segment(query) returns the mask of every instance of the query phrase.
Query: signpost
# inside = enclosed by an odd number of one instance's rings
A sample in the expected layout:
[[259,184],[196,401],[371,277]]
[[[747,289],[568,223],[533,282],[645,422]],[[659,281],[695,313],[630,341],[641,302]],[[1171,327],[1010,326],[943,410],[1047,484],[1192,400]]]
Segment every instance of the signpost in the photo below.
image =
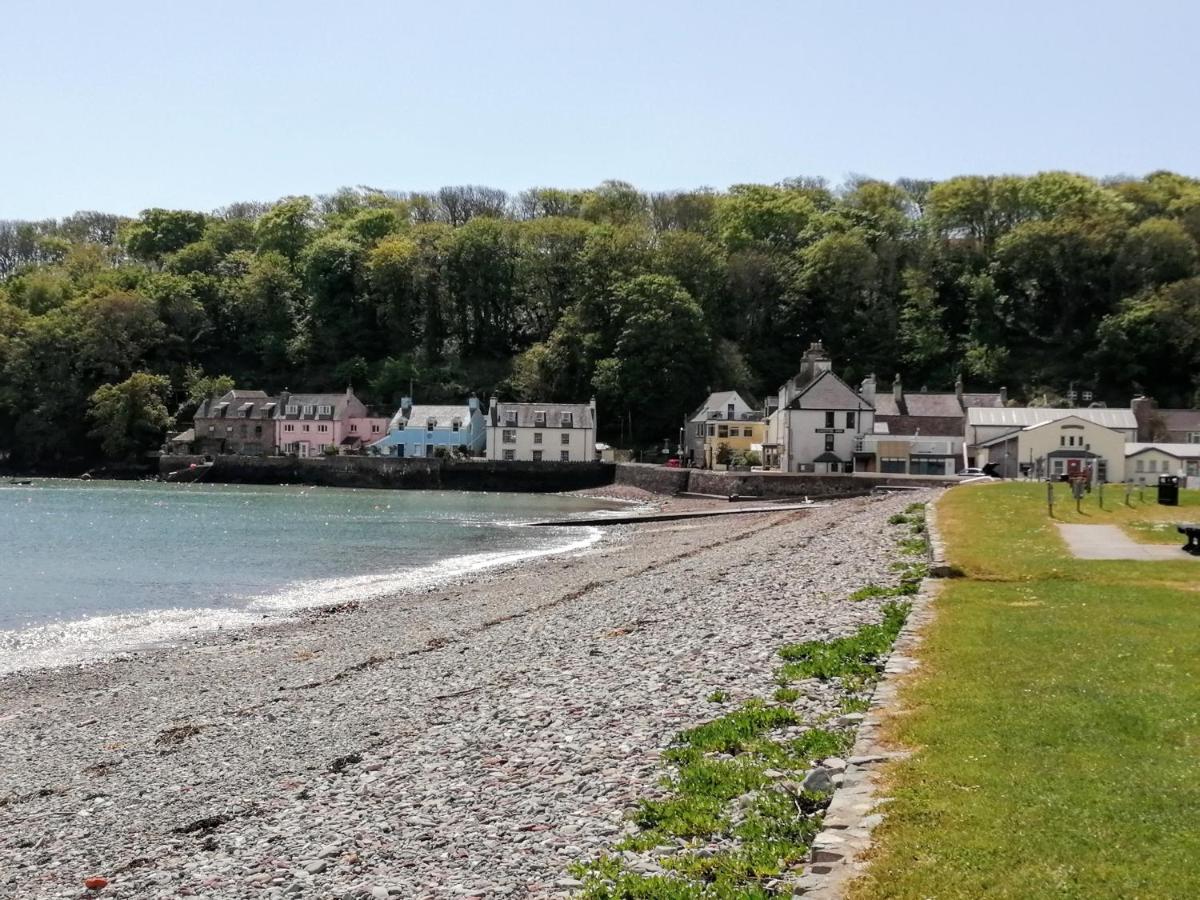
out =
[[1048,513],[1051,518],[1053,518],[1054,494],[1054,484],[1052,480],[1047,480],[1047,493]]

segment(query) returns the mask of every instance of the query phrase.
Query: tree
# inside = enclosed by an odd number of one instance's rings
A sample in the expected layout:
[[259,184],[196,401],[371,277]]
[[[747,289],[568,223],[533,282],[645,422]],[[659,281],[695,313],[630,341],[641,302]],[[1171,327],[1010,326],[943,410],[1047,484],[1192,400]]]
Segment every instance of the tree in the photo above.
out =
[[293,263],[297,262],[313,236],[314,231],[312,199],[306,197],[291,197],[280,201],[258,219],[255,225],[255,237],[259,251],[278,253]]
[[102,451],[109,459],[117,461],[132,461],[148,450],[160,444],[172,420],[164,402],[170,391],[170,381],[166,377],[143,372],[136,372],[122,383],[101,385],[89,398],[88,418],[94,423],[89,435],[99,439]]
[[138,218],[127,225],[124,234],[124,245],[131,255],[144,261],[157,262],[166,256],[202,238],[207,219],[203,214],[189,211],[154,208],[142,211]]

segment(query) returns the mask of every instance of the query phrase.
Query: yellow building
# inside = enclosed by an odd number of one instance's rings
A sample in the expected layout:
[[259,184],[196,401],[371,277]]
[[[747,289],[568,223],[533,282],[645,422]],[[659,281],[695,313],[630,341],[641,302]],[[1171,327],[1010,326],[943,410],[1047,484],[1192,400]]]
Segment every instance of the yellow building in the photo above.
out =
[[722,446],[727,446],[733,455],[742,455],[752,450],[761,454],[761,446],[765,440],[766,424],[762,419],[752,420],[748,419],[734,420],[717,419],[706,421],[701,463],[706,468],[714,468],[718,463],[718,458]]

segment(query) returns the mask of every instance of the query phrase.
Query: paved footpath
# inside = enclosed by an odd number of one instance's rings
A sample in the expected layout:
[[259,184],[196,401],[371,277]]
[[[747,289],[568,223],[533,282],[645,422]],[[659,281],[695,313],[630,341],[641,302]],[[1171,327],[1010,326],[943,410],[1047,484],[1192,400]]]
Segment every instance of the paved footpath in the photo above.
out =
[[1180,536],[1181,545],[1145,544],[1135,542],[1120,527],[1113,525],[1071,525],[1059,524],[1058,528],[1070,551],[1078,559],[1119,559],[1149,561],[1200,559],[1180,550],[1184,536]]

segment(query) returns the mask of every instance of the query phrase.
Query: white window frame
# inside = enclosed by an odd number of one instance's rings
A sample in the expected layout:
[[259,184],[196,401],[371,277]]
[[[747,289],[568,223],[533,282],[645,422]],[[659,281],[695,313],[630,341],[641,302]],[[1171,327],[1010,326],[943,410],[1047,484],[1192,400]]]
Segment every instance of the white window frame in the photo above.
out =
[[502,452],[502,459],[505,461],[515,461],[515,449],[504,449]]

